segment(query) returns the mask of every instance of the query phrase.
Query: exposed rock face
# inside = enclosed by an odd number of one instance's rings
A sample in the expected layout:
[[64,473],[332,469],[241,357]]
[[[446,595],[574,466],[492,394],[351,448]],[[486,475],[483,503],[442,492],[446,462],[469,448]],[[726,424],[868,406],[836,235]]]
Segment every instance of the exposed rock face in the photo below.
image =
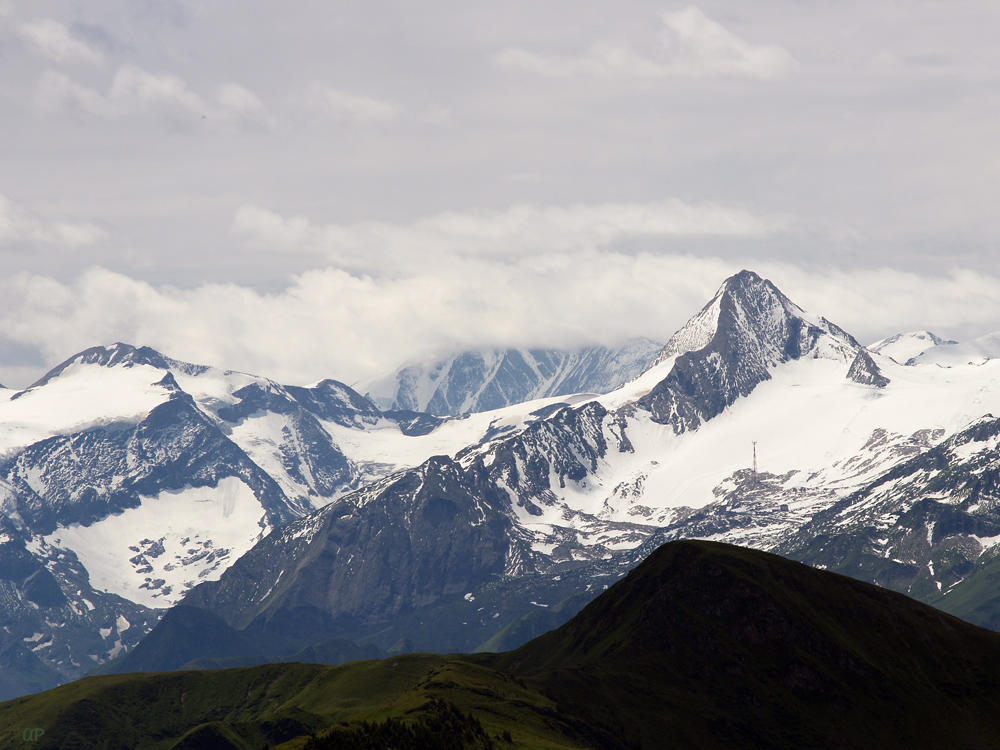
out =
[[872,358],[866,351],[862,349],[858,353],[848,372],[847,377],[854,382],[864,385],[870,385],[879,388],[883,388],[888,385],[890,381],[882,374],[877,365]]
[[150,496],[164,490],[178,490],[188,486],[215,486],[222,477],[238,477],[253,489],[273,526],[299,516],[277,485],[213,424],[195,405],[188,394],[174,393],[136,425],[118,423],[40,441],[0,463],[0,473],[17,499],[17,513],[33,533],[49,534],[59,525],[81,524],[88,526],[108,516],[139,505],[143,496]]
[[1000,420],[988,416],[965,430],[899,464],[869,484],[822,511],[777,546],[779,553],[914,596],[983,626],[1000,629],[1000,599],[995,594],[997,551],[991,542],[1000,536]]
[[512,533],[512,523],[497,505],[504,502],[498,491],[478,485],[452,460],[439,456],[416,470],[398,475],[350,499],[342,500],[306,519],[289,524],[267,538],[233,566],[223,582],[204,584],[189,595],[185,603],[219,612],[234,626],[265,630],[292,637],[319,638],[334,633],[359,633],[376,630],[405,615],[476,590],[504,575],[516,560],[531,559],[530,547]]

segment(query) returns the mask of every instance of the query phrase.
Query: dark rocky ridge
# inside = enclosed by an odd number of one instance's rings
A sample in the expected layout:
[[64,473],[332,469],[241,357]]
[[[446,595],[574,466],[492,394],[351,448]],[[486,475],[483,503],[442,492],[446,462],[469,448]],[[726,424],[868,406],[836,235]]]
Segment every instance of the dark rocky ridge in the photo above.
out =
[[1000,601],[990,590],[999,549],[982,543],[1000,535],[1000,420],[988,415],[974,425],[905,461],[854,493],[816,515],[782,543],[776,550],[787,556],[909,594],[983,626],[1000,629]]
[[55,367],[26,389],[12,397],[17,399],[26,391],[41,387],[60,375],[73,364],[94,364],[106,367],[112,367],[120,364],[128,367],[138,365],[148,365],[158,369],[167,370],[172,368],[181,369],[190,374],[196,374],[209,368],[171,359],[148,347],[137,347],[120,342],[108,347],[98,346],[92,347],[71,357]]
[[417,610],[462,597],[503,575],[514,559],[530,558],[530,549],[513,534],[509,518],[495,507],[500,493],[472,485],[456,463],[444,457],[433,458],[417,472],[406,472],[382,483],[364,502],[340,501],[310,517],[285,527],[266,538],[227,571],[225,581],[202,584],[185,597],[185,604],[216,611],[235,627],[267,631],[290,637],[311,639],[376,631]]
[[879,388],[883,388],[888,385],[890,381],[884,376],[868,352],[861,348],[858,353],[849,370],[847,377],[854,382],[864,385],[871,385]]
[[[0,462],[0,475],[16,493],[18,515],[34,533],[50,534],[58,525],[77,523],[89,525],[108,516],[139,505],[141,497],[190,486],[216,486],[221,478],[236,476],[248,484],[275,526],[299,517],[279,487],[208,419],[186,393],[176,392],[154,409],[138,424],[122,423],[88,429],[79,433],[45,439]],[[45,486],[44,497],[32,484]]]

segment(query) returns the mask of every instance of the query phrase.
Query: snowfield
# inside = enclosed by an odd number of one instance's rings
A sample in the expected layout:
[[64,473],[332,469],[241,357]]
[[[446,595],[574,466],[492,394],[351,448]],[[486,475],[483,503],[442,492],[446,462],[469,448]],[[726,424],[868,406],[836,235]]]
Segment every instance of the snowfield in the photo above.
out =
[[93,427],[104,426],[118,422],[134,424],[140,421],[156,406],[166,401],[170,395],[170,389],[160,383],[166,373],[148,365],[128,368],[114,367],[110,368],[95,364],[73,364],[43,386],[18,393],[10,389],[0,391],[8,397],[0,402],[0,456],[53,436],[77,433]]
[[89,526],[71,525],[34,540],[31,546],[39,553],[51,548],[73,551],[89,573],[92,586],[150,607],[166,607],[177,603],[191,587],[205,580],[217,580],[225,569],[255,544],[267,529],[262,508],[251,490],[238,478],[225,478],[215,487],[190,488],[143,498],[140,506],[106,518]]

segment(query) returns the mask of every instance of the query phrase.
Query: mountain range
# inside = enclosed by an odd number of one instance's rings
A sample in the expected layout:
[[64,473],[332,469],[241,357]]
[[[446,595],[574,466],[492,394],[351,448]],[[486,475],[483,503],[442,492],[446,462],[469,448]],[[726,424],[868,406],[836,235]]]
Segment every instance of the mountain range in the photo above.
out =
[[[944,513],[970,514],[970,523],[936,527],[933,514],[924,514],[916,530],[909,511],[927,492],[918,481],[893,493],[891,511],[860,517],[844,514],[845,505],[870,508],[864,494],[957,443],[965,447],[947,459],[955,472],[969,459],[972,480],[996,463],[995,443],[988,438],[992,417],[971,417],[996,399],[994,362],[945,370],[904,365],[863,347],[836,325],[803,311],[762,278],[746,271],[728,280],[715,298],[667,343],[657,361],[640,377],[605,396],[556,409],[544,418],[371,484],[265,539],[215,581],[199,585],[184,601],[219,614],[234,627],[316,640],[344,634],[385,648],[405,636],[419,649],[450,651],[508,647],[566,619],[665,540],[692,537],[722,540],[769,549],[936,600],[988,561],[996,544],[992,504],[971,501],[962,509],[953,495],[939,503]],[[881,546],[864,553],[909,570],[909,576],[879,577],[874,568],[856,565],[857,550],[876,540]],[[915,471],[915,480],[935,478],[934,472]],[[905,549],[895,539],[905,531],[910,541]],[[755,441],[761,467],[751,467]]]
[[[133,649],[171,604],[199,607],[256,644],[246,658],[347,638],[380,650],[507,650],[565,622],[667,540],[699,537],[770,550],[911,594],[974,621],[995,627],[996,482],[1000,359],[978,357],[924,365],[922,357],[962,348],[926,333],[905,334],[867,348],[832,322],[803,310],[766,280],[746,270],[726,280],[715,297],[666,343],[642,373],[605,394],[559,395],[459,417],[386,409],[336,380],[298,389],[255,376],[177,362],[148,349],[120,345],[84,351],[23,392],[0,392],[0,493],[5,513],[0,520],[0,608],[8,637],[0,647],[13,695],[75,677]],[[155,659],[130,666],[152,670]],[[973,349],[988,353],[988,337]]]
[[18,668],[5,670],[6,688],[0,683],[0,696],[72,679],[133,647],[155,625],[164,609],[178,602],[192,585],[215,578],[270,531],[402,467],[417,465],[436,453],[456,451],[492,432],[501,432],[541,417],[529,413],[546,407],[547,401],[481,416],[445,419],[418,412],[384,411],[346,385],[329,379],[310,387],[284,386],[265,378],[177,361],[146,347],[119,344],[89,349],[67,360],[24,391],[0,390],[0,601],[0,618],[6,633],[0,653]]

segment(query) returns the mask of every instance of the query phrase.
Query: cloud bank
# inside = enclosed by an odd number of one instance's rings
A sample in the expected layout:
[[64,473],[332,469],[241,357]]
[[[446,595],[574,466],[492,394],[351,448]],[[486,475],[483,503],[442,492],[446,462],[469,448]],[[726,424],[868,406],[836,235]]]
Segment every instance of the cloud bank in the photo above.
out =
[[70,63],[81,62],[91,64],[99,64],[103,59],[101,52],[84,41],[73,36],[67,27],[52,19],[41,19],[20,26],[19,31],[21,36],[37,54],[59,63]]
[[[984,320],[1000,328],[1000,278],[958,269],[940,278],[886,269],[848,271],[806,270],[787,264],[750,260],[738,263],[705,256],[625,252],[596,248],[579,248],[572,252],[540,252],[505,258],[488,255],[456,256],[427,270],[410,269],[394,275],[355,273],[331,266],[296,275],[281,292],[267,294],[235,284],[206,284],[190,289],[154,285],[102,268],[93,268],[69,283],[24,273],[0,282],[0,328],[9,342],[36,349],[49,366],[86,347],[120,341],[148,345],[177,358],[265,375],[287,383],[302,384],[329,377],[351,382],[393,369],[404,360],[434,351],[483,346],[570,346],[596,342],[612,344],[639,334],[663,341],[708,301],[726,277],[746,266],[771,279],[798,304],[840,325],[866,343],[896,332],[925,329],[962,339],[983,333]],[[6,384],[27,385],[2,372]]]
[[39,217],[0,193],[0,248],[41,246],[71,249],[95,243],[106,238],[107,234],[103,229],[91,223],[79,223],[49,220]]
[[660,38],[662,48],[655,57],[646,57],[621,44],[602,42],[594,43],[586,54],[564,56],[541,54],[515,47],[503,50],[494,60],[500,67],[524,71],[551,78],[585,77],[658,78],[673,76],[703,77],[716,76],[737,76],[762,79],[779,78],[794,71],[799,64],[785,48],[774,44],[754,45],[741,39],[707,16],[696,7],[690,6],[680,11],[660,13],[660,18],[664,25]]
[[265,109],[259,98],[246,88],[231,82],[221,86],[215,103],[207,102],[180,78],[170,74],[153,74],[133,64],[125,64],[119,68],[106,95],[80,84],[66,74],[51,70],[44,72],[37,84],[34,96],[35,107],[44,113],[52,115],[70,111],[110,120],[141,116],[162,120],[175,126],[188,127],[201,120],[210,118],[212,123],[220,122],[246,128],[269,130],[273,125],[273,118]]
[[442,267],[461,259],[478,257],[509,258],[571,253],[605,247],[630,237],[760,237],[784,230],[788,221],[780,217],[759,217],[746,210],[709,203],[693,204],[674,199],[653,202],[558,206],[515,205],[506,209],[440,213],[405,224],[382,222],[317,225],[302,217],[283,217],[267,209],[249,205],[241,207],[234,218],[233,231],[257,248],[312,253],[355,271],[386,273]]
[[[957,339],[999,329],[998,181],[991,157],[1000,133],[1000,53],[990,33],[1000,23],[1000,4],[982,2],[713,3],[709,5],[554,3],[393,5],[393,25],[380,4],[305,4],[297,15],[269,2],[187,4],[171,0],[101,3],[0,1],[1,193],[39,205],[0,203],[0,383],[24,383],[28,372],[96,343],[127,339],[188,359],[255,371],[291,382],[370,375],[433,347],[513,343],[566,344],[643,334],[664,339],[705,303],[725,276],[746,266],[770,277],[795,300],[867,340],[920,327]],[[25,378],[6,375],[19,362]]]
[[[240,84],[229,82],[222,85],[214,99],[207,99],[197,93],[180,77],[167,73],[152,73],[132,63],[126,63],[117,70],[106,93],[81,84],[63,71],[45,70],[35,85],[33,101],[38,112],[51,116],[73,112],[108,120],[144,116],[187,127],[202,120],[233,125],[241,128],[272,131],[278,120],[255,93]],[[391,102],[338,89],[315,81],[290,97],[280,113],[287,122],[308,120],[364,126],[388,125],[397,121],[406,113],[403,108]],[[448,112],[440,108],[433,108],[416,115],[417,122],[441,124],[449,120]]]

